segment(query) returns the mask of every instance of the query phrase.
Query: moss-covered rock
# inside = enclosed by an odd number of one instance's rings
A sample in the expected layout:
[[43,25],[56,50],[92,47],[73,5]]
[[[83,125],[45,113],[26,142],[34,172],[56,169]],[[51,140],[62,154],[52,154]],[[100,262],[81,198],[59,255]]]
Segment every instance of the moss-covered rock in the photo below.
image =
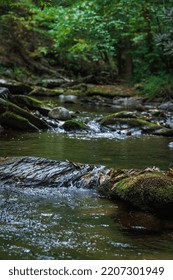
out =
[[13,95],[15,96],[11,96],[9,100],[21,107],[26,107],[31,110],[37,110],[42,114],[47,116],[50,110],[50,108],[46,107],[44,103],[41,101],[37,99],[30,96],[22,95]]
[[84,130],[87,130],[87,126],[82,122],[77,120],[70,120],[66,121],[63,125],[63,128],[68,131]]
[[115,118],[136,118],[136,113],[131,111],[120,111],[118,112],[113,114]]
[[116,113],[106,116],[100,120],[100,124],[104,126],[111,125],[116,125],[118,126],[127,125],[130,127],[136,127],[141,129],[144,131],[149,132],[149,133],[159,129],[164,128],[160,125],[152,122],[150,122],[144,119],[135,117],[135,115],[133,114],[124,113],[124,111],[122,112]]
[[28,131],[38,131],[38,128],[28,121],[29,120],[12,112],[8,111],[7,111],[0,115],[0,124],[5,128],[10,128],[15,130]]
[[1,79],[0,80],[0,85],[1,87],[5,87],[8,88],[11,94],[28,94],[31,90],[32,92],[32,87],[29,86],[29,85],[18,82],[13,80]]
[[130,204],[135,207],[146,210],[151,210],[158,211],[173,208],[173,177],[167,175],[167,173],[157,172],[136,172],[138,174],[130,175],[124,171],[119,176],[115,176],[112,180],[108,181],[108,184],[104,184],[99,190],[104,194],[112,198],[118,198]]
[[[10,112],[12,117],[13,113],[16,117],[16,115],[20,117],[25,119],[34,126],[38,128],[36,129],[49,129],[50,127],[45,121],[36,116],[24,109],[23,109],[15,104],[11,102],[7,101],[4,100],[3,103],[0,103],[0,111],[2,114],[6,112],[7,111],[9,116]],[[9,125],[13,122],[10,122],[8,126],[6,124],[6,128],[7,127],[13,128],[13,126]],[[15,122],[19,119],[18,118],[14,118],[16,119]],[[3,127],[4,120],[2,124]]]
[[124,97],[126,97],[137,94],[136,93],[136,90],[135,92],[134,88],[124,85],[90,85],[88,88],[87,95],[91,96],[95,95],[99,95],[110,98],[113,98],[117,96]]
[[58,96],[64,93],[64,89],[61,88],[53,89],[44,88],[44,87],[35,86],[33,90],[28,94],[31,96],[39,96],[54,97]]
[[161,127],[163,128],[157,129],[156,132],[155,130],[153,134],[156,135],[163,136],[172,137],[173,135],[173,129],[165,127]]

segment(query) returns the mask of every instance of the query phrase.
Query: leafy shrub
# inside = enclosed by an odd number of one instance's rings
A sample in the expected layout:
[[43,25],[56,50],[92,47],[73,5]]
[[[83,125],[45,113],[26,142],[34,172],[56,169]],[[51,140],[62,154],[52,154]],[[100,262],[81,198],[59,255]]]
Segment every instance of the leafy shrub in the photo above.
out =
[[153,75],[145,79],[143,88],[143,92],[146,96],[151,98],[156,97],[165,96],[172,96],[173,98],[173,76],[169,74],[161,73],[158,75]]

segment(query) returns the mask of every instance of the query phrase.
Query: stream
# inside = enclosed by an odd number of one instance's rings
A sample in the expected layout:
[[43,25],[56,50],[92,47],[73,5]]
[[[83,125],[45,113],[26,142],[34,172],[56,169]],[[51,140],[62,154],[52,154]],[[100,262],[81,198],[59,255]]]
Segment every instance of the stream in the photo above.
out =
[[[173,219],[169,217],[160,218],[153,214],[136,211],[126,207],[122,202],[110,201],[104,198],[93,189],[89,190],[82,189],[66,188],[57,189],[53,188],[17,188],[13,189],[6,187],[0,188],[0,259],[159,259],[173,259]],[[145,168],[149,166],[156,166],[164,170],[173,167],[173,148],[168,147],[173,138],[153,136],[137,135],[126,137],[116,137],[108,132],[98,135],[95,127],[95,134],[78,133],[65,133],[58,131],[51,131],[36,133],[7,132],[0,135],[0,156],[30,156],[43,157],[56,160],[68,160],[83,163],[104,165],[109,168]]]

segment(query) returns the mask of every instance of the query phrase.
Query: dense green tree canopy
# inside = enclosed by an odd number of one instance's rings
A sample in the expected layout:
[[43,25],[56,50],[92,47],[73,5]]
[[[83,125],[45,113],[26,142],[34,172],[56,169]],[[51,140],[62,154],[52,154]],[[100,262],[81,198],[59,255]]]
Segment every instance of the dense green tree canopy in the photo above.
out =
[[74,72],[83,74],[101,72],[109,72],[113,77],[120,76],[139,80],[151,74],[163,72],[168,73],[172,71],[172,63],[170,59],[173,55],[172,49],[173,43],[173,10],[171,1],[166,1],[158,0],[154,1],[132,0],[83,0],[79,1],[65,0],[51,0],[47,1],[37,0],[26,0],[5,1],[0,0],[1,27],[0,32],[7,40],[6,35],[11,30],[11,37],[14,37],[11,47],[15,48],[15,44],[20,41],[20,45],[27,49],[31,57],[38,56],[44,56],[50,59],[54,64],[61,65]]

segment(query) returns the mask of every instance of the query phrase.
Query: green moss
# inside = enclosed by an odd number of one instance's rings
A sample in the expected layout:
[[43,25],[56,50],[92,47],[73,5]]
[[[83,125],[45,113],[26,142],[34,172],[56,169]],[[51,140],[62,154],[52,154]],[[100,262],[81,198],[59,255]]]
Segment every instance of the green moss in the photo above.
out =
[[[125,124],[131,127],[136,127],[140,128],[149,132],[152,131],[159,129],[163,127],[159,125],[145,120],[140,118],[130,117],[125,117],[125,115],[118,113],[120,114],[116,113],[107,116],[101,119],[100,124],[103,125],[123,125]],[[126,116],[128,116],[127,113]]]
[[38,131],[38,128],[32,124],[25,118],[14,113],[9,111],[6,111],[6,112],[0,115],[0,123],[3,127],[8,128],[19,130],[26,131],[26,130],[33,131]]
[[169,177],[165,174],[159,173],[148,173],[136,176],[132,176],[124,179],[114,184],[111,190],[112,195],[116,196],[128,202],[134,206],[141,208],[148,209],[157,209],[164,208],[169,205],[173,205],[173,178]]
[[122,111],[118,112],[114,114],[113,113],[114,117],[119,118],[136,118],[135,114],[133,113],[135,112],[127,111]]
[[12,103],[14,101],[17,105],[21,106],[25,106],[29,108],[30,109],[40,109],[38,108],[43,107],[45,106],[44,102],[41,101],[33,97],[24,95],[14,95],[16,96],[12,96],[11,99]]
[[36,96],[44,96],[51,97],[58,96],[64,93],[64,89],[61,88],[53,89],[44,88],[44,87],[35,86],[33,90],[29,93],[29,95]]
[[113,98],[117,96],[122,97],[128,97],[134,95],[136,95],[136,91],[132,87],[124,85],[97,85],[95,86],[91,86],[88,88],[87,95],[91,96],[96,95],[98,95],[109,98]]
[[87,126],[83,123],[81,121],[75,120],[69,120],[65,122],[63,126],[64,129],[69,131],[74,130],[86,130],[87,128]]
[[84,95],[83,91],[78,89],[66,89],[63,94],[66,95],[71,95],[80,96]]

